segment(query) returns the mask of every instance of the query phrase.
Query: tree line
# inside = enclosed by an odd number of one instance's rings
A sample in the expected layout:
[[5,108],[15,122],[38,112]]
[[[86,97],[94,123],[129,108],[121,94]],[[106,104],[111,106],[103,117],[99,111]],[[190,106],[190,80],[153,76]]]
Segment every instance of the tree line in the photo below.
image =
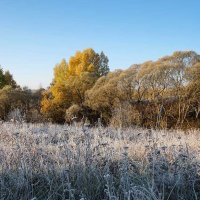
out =
[[[0,104],[2,113],[1,118],[5,119],[13,109],[20,108],[26,116],[29,121],[50,121],[54,123],[60,123],[87,122],[94,126],[98,121],[105,125],[110,125],[119,127],[137,126],[155,128],[183,128],[200,127],[200,55],[193,51],[183,51],[175,52],[170,56],[163,57],[155,61],[148,61],[141,64],[135,64],[125,70],[116,70],[110,73],[108,57],[103,52],[98,53],[91,49],[87,49],[79,51],[67,61],[63,59],[54,69],[54,77],[52,82],[48,89],[41,89],[35,92],[22,89],[18,86],[9,73],[3,73],[3,70],[0,71],[0,99],[7,98],[5,101],[8,105],[6,111],[4,104]],[[12,98],[12,93],[17,100]]]
[[42,93],[43,89],[34,90],[34,91],[29,89],[26,87],[21,88],[16,82],[13,77],[11,73],[8,71],[4,72],[2,67],[0,65],[0,120],[7,121],[21,121],[36,122],[42,119],[42,116],[40,110],[40,102],[42,97]]

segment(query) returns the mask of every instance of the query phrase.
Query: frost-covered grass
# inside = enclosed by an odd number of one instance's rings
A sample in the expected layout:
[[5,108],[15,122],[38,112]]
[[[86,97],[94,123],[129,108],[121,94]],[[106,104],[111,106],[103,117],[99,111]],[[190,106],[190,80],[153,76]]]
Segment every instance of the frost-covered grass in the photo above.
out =
[[99,127],[95,128],[91,128],[75,126],[43,124],[24,124],[4,123],[0,125],[0,199],[17,199],[37,200],[41,199],[55,200],[59,199],[82,200],[99,200],[103,199],[114,200],[145,200],[149,199],[156,200],[186,199],[191,200],[195,200],[200,199],[200,131],[190,131],[186,132],[178,131],[167,131],[163,130],[159,131],[139,129],[127,129],[125,130]]

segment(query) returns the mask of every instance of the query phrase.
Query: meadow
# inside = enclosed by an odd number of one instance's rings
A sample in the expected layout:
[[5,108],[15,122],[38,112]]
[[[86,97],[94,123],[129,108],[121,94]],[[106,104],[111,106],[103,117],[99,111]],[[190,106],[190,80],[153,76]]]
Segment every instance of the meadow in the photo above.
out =
[[185,131],[177,130],[159,130],[135,128],[128,128],[124,129],[120,128],[104,127],[100,125],[95,127],[89,127],[76,124],[70,126],[66,125],[42,124],[14,123],[0,123],[0,200],[18,199],[25,200],[65,200],[163,200],[195,200],[200,199],[200,130],[189,130]]
[[200,22],[200,0],[183,1],[147,1],[131,0],[127,1],[107,0],[53,0],[0,0],[0,163],[0,200],[200,200]]

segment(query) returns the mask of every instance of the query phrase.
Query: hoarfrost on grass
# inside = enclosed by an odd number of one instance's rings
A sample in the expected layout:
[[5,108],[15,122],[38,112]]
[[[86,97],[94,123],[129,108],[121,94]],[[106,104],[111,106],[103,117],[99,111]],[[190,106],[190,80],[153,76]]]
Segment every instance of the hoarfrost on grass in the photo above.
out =
[[63,125],[41,124],[9,123],[1,123],[0,132],[0,199],[85,199],[89,200],[102,199],[135,199],[154,199],[158,200],[171,199],[200,199],[200,132],[196,130],[191,130],[187,132],[176,130],[172,131],[162,130],[158,131],[154,130],[136,129],[114,129],[110,127],[104,128],[100,126],[95,128],[82,127],[77,125],[71,126]]

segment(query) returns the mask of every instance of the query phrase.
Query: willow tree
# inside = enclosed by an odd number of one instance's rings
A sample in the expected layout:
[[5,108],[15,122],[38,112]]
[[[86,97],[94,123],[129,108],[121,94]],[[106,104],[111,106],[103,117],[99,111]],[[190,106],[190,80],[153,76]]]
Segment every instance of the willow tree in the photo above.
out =
[[200,111],[199,93],[200,95],[200,74],[199,55],[192,51],[179,52],[174,53],[170,56],[164,57],[155,61],[149,61],[139,65],[134,65],[126,70],[120,70],[110,73],[105,77],[99,79],[91,90],[87,91],[87,98],[86,102],[88,106],[102,114],[103,119],[108,123],[114,118],[123,123],[120,124],[134,124],[151,127],[160,127],[183,126],[186,121],[186,119],[191,113],[191,108],[195,109],[196,119],[199,115]]
[[187,70],[187,76],[189,81],[190,81],[187,88],[188,92],[188,95],[191,101],[193,112],[195,113],[195,117],[197,120],[200,116],[200,57],[198,62],[192,67]]
[[91,89],[87,91],[87,95],[86,104],[91,108],[96,111],[100,113],[102,121],[106,124],[110,123],[114,125],[124,126],[131,125],[134,117],[132,112],[133,104],[135,101],[135,94],[137,90],[137,84],[136,80],[137,72],[138,68],[134,66],[126,70],[118,70],[111,72],[105,77],[100,78]]
[[56,65],[54,69],[54,78],[50,87],[48,91],[44,91],[43,98],[41,102],[42,109],[41,107],[42,112],[46,117],[50,118],[54,121],[60,121],[58,122],[64,121],[64,117],[66,110],[75,105],[82,107],[84,103],[85,99],[85,92],[91,88],[99,77],[106,75],[109,72],[108,59],[103,52],[97,54],[93,49],[89,48],[82,51],[83,52],[79,51],[66,62],[66,60],[62,60],[60,64]]
[[194,68],[194,67],[199,61],[199,55],[196,53],[192,51],[179,51],[174,53],[172,54],[174,55],[160,59],[161,64],[167,66],[166,70],[168,71],[168,79],[165,79],[168,81],[169,85],[168,90],[168,94],[170,98],[174,98],[176,100],[171,110],[171,115],[175,120],[176,118],[176,126],[183,126],[190,111],[190,109],[192,105],[192,99],[189,90],[189,85],[191,85],[191,81],[193,81],[188,78],[188,74],[187,72]]

